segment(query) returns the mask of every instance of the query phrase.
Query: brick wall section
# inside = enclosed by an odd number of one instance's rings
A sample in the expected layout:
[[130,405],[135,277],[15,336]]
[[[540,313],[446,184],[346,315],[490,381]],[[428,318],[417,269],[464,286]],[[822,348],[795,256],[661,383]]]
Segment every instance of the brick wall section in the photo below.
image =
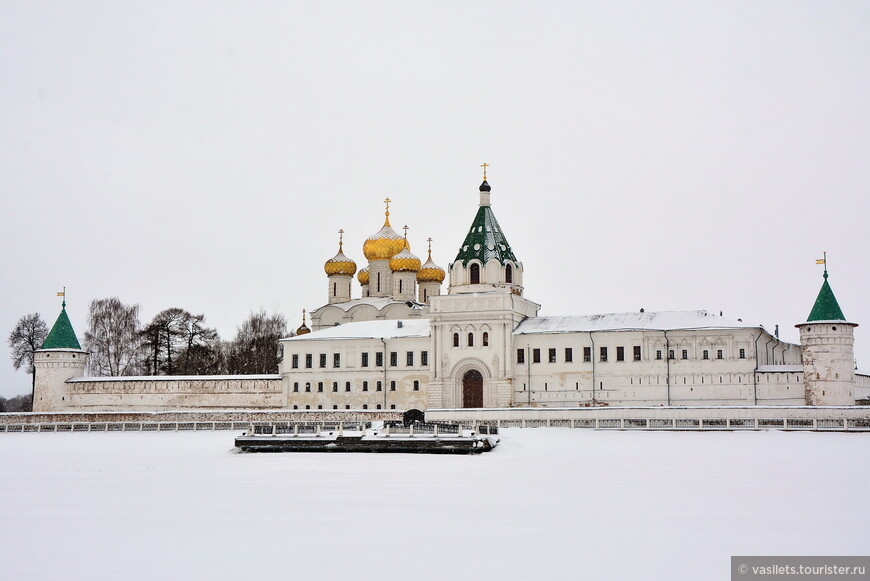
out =
[[394,419],[402,420],[402,413],[393,411],[337,411],[333,410],[301,411],[286,410],[266,411],[225,410],[219,411],[136,412],[107,412],[91,413],[69,412],[45,413],[0,413],[0,424],[9,425],[20,424],[65,423],[178,422],[280,422],[284,421],[305,422],[348,422],[371,421]]

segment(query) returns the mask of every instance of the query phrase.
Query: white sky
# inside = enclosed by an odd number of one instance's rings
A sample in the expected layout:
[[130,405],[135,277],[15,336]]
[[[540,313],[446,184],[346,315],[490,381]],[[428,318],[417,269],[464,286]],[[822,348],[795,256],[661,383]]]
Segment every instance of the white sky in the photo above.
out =
[[866,2],[337,2],[4,2],[0,3],[0,231],[2,283],[0,290],[0,396],[30,392],[29,375],[12,370],[6,338],[20,315],[38,310],[51,326],[60,308],[55,292],[68,286],[68,313],[81,339],[90,299],[114,296],[142,306],[143,323],[164,308],[177,306],[201,314],[228,339],[251,310],[281,311],[296,327],[300,310],[324,304],[327,284],[321,265],[337,250],[337,229],[346,229],[346,253],[363,266],[362,241],[382,226],[384,197],[390,195],[393,227],[408,224],[412,251],[425,258],[425,238],[433,236],[435,262],[447,267],[476,211],[481,162],[488,161],[494,211],[525,270],[526,297],[543,304],[542,315],[703,308],[782,329],[784,339],[797,340],[794,324],[806,319],[822,280],[814,260],[828,251],[832,286],[847,317],[856,322],[856,355],[861,368],[870,370],[870,303],[866,300],[870,158],[870,5]]

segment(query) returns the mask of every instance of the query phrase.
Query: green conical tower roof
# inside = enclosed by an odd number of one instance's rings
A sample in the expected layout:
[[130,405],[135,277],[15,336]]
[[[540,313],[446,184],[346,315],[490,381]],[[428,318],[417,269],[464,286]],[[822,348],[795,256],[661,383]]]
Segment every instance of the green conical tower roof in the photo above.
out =
[[[463,263],[467,265],[470,260],[477,259],[484,265],[491,259],[495,257],[502,265],[507,261],[518,262],[490,206],[486,203],[480,206],[469,231],[454,261]],[[480,188],[480,192],[489,192],[490,188],[485,180]]]
[[828,274],[826,269],[824,275],[824,281],[814,305],[806,322],[819,321],[847,321],[840,307],[828,282]]
[[42,345],[42,349],[73,349],[82,350],[65,309],[65,301],[62,307],[62,310],[48,335]]

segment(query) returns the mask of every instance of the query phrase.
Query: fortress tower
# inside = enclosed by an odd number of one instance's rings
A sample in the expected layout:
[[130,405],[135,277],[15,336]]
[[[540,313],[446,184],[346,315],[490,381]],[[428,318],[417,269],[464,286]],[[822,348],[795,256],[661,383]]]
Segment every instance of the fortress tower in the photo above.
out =
[[828,274],[825,268],[824,281],[807,321],[796,326],[800,331],[804,377],[805,397],[807,405],[855,405],[854,391],[855,383],[854,330],[856,323],[847,322],[828,282]]
[[41,348],[34,353],[35,378],[33,411],[38,412],[63,410],[70,405],[67,380],[72,378],[83,377],[88,354],[80,346],[65,309],[66,304],[64,299],[61,312]]

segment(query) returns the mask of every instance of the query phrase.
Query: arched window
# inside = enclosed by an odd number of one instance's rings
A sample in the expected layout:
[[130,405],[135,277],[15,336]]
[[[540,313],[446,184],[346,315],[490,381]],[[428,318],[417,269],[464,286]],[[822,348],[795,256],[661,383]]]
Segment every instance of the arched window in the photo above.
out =
[[403,280],[400,279],[399,282],[399,294],[402,294],[403,292]]
[[333,296],[336,296],[337,294],[337,283],[333,283]]
[[470,266],[470,284],[480,284],[480,264],[475,263]]
[[482,346],[489,346],[489,339],[488,332],[484,332],[482,336]]
[[453,346],[455,347],[459,347],[459,335],[458,333],[454,333],[453,336]]
[[505,279],[506,283],[512,283],[512,272],[513,270],[511,265],[507,264],[505,268]]
[[474,337],[473,333],[469,332],[467,338],[467,343],[469,347],[475,346],[474,345]]

